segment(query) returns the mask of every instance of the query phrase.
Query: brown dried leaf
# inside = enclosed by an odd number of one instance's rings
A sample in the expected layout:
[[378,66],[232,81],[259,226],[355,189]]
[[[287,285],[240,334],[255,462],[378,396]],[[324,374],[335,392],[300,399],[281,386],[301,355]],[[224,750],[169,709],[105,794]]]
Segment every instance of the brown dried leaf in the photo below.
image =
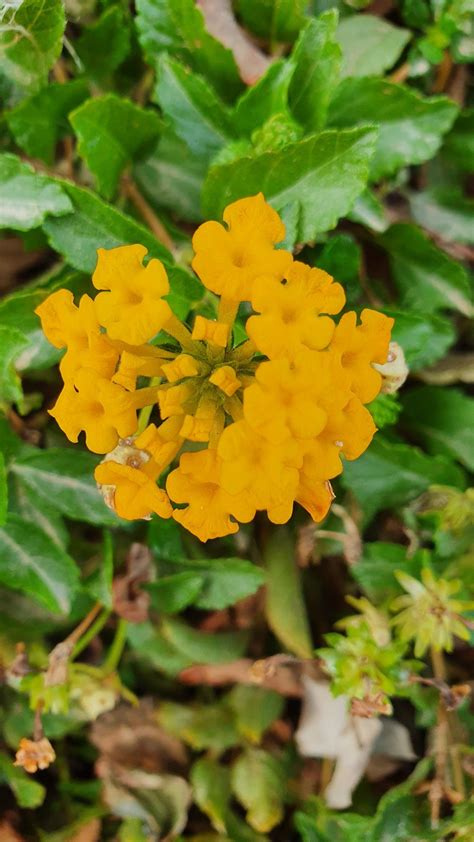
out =
[[254,84],[264,73],[271,62],[270,58],[259,49],[237,23],[234,17],[230,0],[196,0],[203,14],[206,27],[210,34],[231,50],[243,81],[248,85]]
[[101,823],[98,818],[94,818],[81,826],[68,840],[68,842],[96,842],[100,839],[101,827]]
[[424,382],[429,384],[438,385],[450,385],[457,382],[468,383],[474,383],[474,352],[468,353],[455,353],[449,354],[442,360],[432,367],[418,371],[416,376]]
[[66,639],[55,646],[49,655],[48,662],[48,668],[44,676],[44,681],[45,687],[57,686],[65,684],[68,679],[68,673],[69,659],[72,653],[74,646],[74,640],[70,640]]
[[144,622],[148,617],[148,613],[150,601],[150,595],[141,589],[140,585],[150,581],[152,577],[152,558],[150,550],[144,545],[135,542],[131,546],[127,556],[126,573],[122,576],[114,578],[112,588],[113,608],[118,615],[132,623]]
[[0,820],[0,839],[4,842],[25,842],[24,837],[19,835],[14,829],[10,823],[6,820]]

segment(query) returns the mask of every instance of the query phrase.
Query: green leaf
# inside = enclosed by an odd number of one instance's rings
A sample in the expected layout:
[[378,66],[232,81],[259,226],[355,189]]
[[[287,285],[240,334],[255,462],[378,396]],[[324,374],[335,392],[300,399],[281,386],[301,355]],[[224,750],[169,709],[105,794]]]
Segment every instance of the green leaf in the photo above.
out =
[[0,581],[9,587],[20,590],[52,611],[58,611],[64,614],[68,612],[77,589],[79,576],[78,570],[72,558],[50,541],[49,537],[33,522],[24,520],[16,515],[10,515],[4,527],[0,528]]
[[456,333],[452,322],[446,318],[433,314],[422,315],[415,312],[406,312],[389,309],[384,309],[384,312],[395,320],[391,337],[403,347],[406,360],[411,371],[415,371],[419,369],[430,365],[442,358],[454,342],[456,337]]
[[274,691],[251,685],[240,684],[235,686],[227,696],[227,702],[235,712],[237,727],[245,739],[256,744],[260,743],[262,736],[274,721],[280,717],[284,706],[284,700],[282,696]]
[[102,548],[102,556],[98,567],[84,584],[87,591],[93,598],[107,608],[112,609],[113,605],[112,592],[112,588],[114,569],[114,548],[112,535],[109,530],[104,529],[103,533]]
[[265,833],[269,831],[282,820],[284,812],[284,800],[286,793],[286,783],[282,765],[276,757],[261,749],[251,748],[244,751],[237,760],[232,769],[232,786],[235,796],[247,811],[246,820],[255,830]]
[[313,651],[308,621],[302,593],[298,567],[295,560],[295,548],[290,534],[286,528],[280,526],[273,531],[264,549],[264,558],[267,575],[267,584],[265,614],[269,625],[280,641],[293,653],[303,658],[311,658]]
[[[342,132],[328,131],[287,146],[282,150],[267,153],[251,158],[243,158],[227,165],[211,167],[203,191],[203,202],[206,215],[219,219],[226,205],[239,198],[262,191],[269,202],[278,210],[296,201],[300,206],[298,233],[299,242],[313,241],[317,234],[335,227],[339,218],[345,215],[366,184],[369,166],[376,142],[376,131],[371,128],[361,128]],[[344,170],[344,180],[340,179]]]
[[0,60],[3,74],[21,88],[28,90],[36,90],[47,81],[48,72],[60,55],[65,24],[65,12],[62,0],[22,0],[22,2],[10,3],[2,12],[0,31]]
[[0,155],[0,228],[13,228],[17,230],[26,231],[37,227],[42,224],[48,215],[57,217],[71,212],[72,205],[66,194],[59,184],[55,183],[45,176],[35,173],[32,167],[22,162],[14,155],[5,153]]
[[221,702],[199,706],[184,705],[171,702],[165,702],[159,706],[158,719],[163,728],[186,742],[196,750],[209,749],[219,753],[239,743],[240,736],[235,726],[232,711]]
[[5,113],[5,118],[18,146],[27,153],[30,157],[42,159],[49,165],[53,164],[56,145],[58,140],[68,134],[72,134],[71,128],[67,120],[67,115],[81,104],[88,97],[88,89],[84,80],[78,79],[63,84],[57,83],[52,83],[38,92],[25,99],[11,111]]
[[376,232],[381,233],[385,231],[389,224],[385,207],[379,199],[368,187],[356,200],[353,207],[348,216],[351,221],[356,222],[365,226]]
[[329,108],[328,125],[341,128],[374,123],[380,126],[378,141],[371,166],[371,179],[375,181],[393,174],[403,166],[422,163],[435,155],[441,144],[443,135],[451,128],[458,111],[457,105],[446,97],[440,96],[425,98],[407,87],[391,83],[379,78],[357,78],[344,80],[337,89]]
[[259,36],[270,40],[272,44],[278,41],[293,41],[306,20],[305,14],[307,10],[308,3],[304,0],[237,0],[237,6],[238,12],[246,27]]
[[157,140],[161,130],[161,120],[154,111],[141,108],[130,101],[119,97],[114,94],[107,94],[88,100],[71,114],[69,119],[78,138],[78,152],[84,159],[96,179],[99,191],[109,200],[115,195],[120,177],[127,165],[149,154]]
[[238,558],[224,558],[220,559],[207,558],[191,560],[175,560],[180,569],[186,568],[186,572],[199,576],[202,580],[202,587],[199,594],[194,602],[195,607],[205,610],[221,610],[255,593],[265,583],[265,576],[263,571],[251,562]]
[[133,171],[136,183],[145,196],[155,208],[166,208],[185,220],[196,222],[202,222],[201,203],[201,195],[202,187],[207,170],[207,164],[193,155],[190,149],[169,127],[165,127],[163,134],[153,155],[143,162],[136,164]]
[[47,502],[57,511],[74,520],[80,520],[95,524],[117,526],[120,521],[105,505],[93,479],[93,472],[99,460],[91,454],[77,449],[51,448],[47,450],[39,450],[23,457],[19,457],[11,467],[12,472],[39,498]]
[[474,171],[474,107],[462,111],[457,118],[450,133],[446,136],[444,144],[442,148],[443,155],[458,168],[464,171],[469,172]]
[[248,634],[240,632],[222,632],[213,634],[199,631],[176,619],[168,617],[163,620],[162,630],[165,637],[176,649],[195,663],[226,663],[242,656],[247,645]]
[[46,788],[41,784],[36,781],[22,769],[14,766],[13,762],[13,758],[5,753],[0,752],[0,782],[7,784],[11,789],[16,799],[19,806],[26,809],[34,809],[40,806],[44,801],[46,794]]
[[37,496],[28,486],[24,485],[18,477],[12,474],[10,478],[10,508],[13,513],[18,515],[25,521],[34,522],[49,538],[51,542],[61,549],[66,549],[69,539],[69,534],[62,517],[50,502]]
[[452,309],[457,310],[467,316],[472,316],[474,311],[468,277],[463,267],[432,243],[418,227],[405,223],[394,224],[377,241],[388,251],[394,278],[401,293],[401,306],[418,312],[431,313],[441,309]]
[[407,444],[388,441],[378,434],[366,452],[356,461],[346,462],[342,479],[343,485],[354,493],[368,521],[378,511],[407,504],[433,484],[443,484],[458,487],[463,486],[463,474],[457,467],[441,456],[433,457],[427,455],[417,448]]
[[192,660],[181,652],[163,637],[159,629],[151,625],[151,623],[146,623],[129,624],[127,631],[127,640],[138,657],[154,668],[172,677],[178,674],[184,669],[192,664]]
[[174,575],[161,577],[158,581],[152,582],[143,587],[151,594],[151,602],[154,609],[161,613],[171,614],[178,613],[191,604],[195,603],[196,598],[202,589],[204,578],[192,572],[182,572]]
[[168,51],[175,57],[188,64],[194,70],[210,80],[224,99],[231,100],[243,88],[232,53],[211,35],[206,29],[202,13],[193,0],[136,0],[137,14],[135,20],[141,45],[150,63],[155,63],[157,54],[163,51]]
[[0,527],[5,524],[7,514],[8,498],[7,475],[5,465],[5,460],[2,452],[0,450]]
[[184,548],[182,538],[182,531],[176,521],[172,519],[164,519],[156,517],[151,520],[148,532],[148,543],[152,551],[158,559],[168,561],[178,561],[184,557]]
[[294,71],[294,62],[290,60],[277,60],[271,64],[259,80],[247,89],[238,100],[234,108],[233,117],[235,128],[238,133],[249,136],[257,129],[262,126],[275,114],[287,112],[288,103],[288,90],[291,78]]
[[207,815],[215,829],[221,833],[226,833],[226,817],[231,794],[230,783],[230,773],[228,768],[209,758],[201,758],[193,764],[189,778],[193,788],[193,798],[198,807]]
[[61,352],[50,344],[44,335],[40,322],[34,311],[48,294],[49,290],[40,289],[29,291],[20,290],[0,301],[0,332],[4,327],[14,331],[16,325],[21,325],[24,338],[28,341],[18,361],[18,369],[22,371],[47,368],[55,364],[61,356]]
[[175,132],[190,148],[195,157],[208,163],[215,153],[231,140],[233,135],[229,113],[205,79],[189,70],[181,64],[164,53],[159,58],[157,64],[157,77],[154,93],[154,97],[171,124]]
[[399,544],[384,542],[374,542],[370,543],[364,543],[362,556],[351,569],[351,573],[372,602],[378,603],[387,601],[402,593],[403,589],[395,575],[396,570],[401,570],[417,578],[420,574],[422,566],[423,552],[408,556],[408,548]]
[[342,77],[357,77],[382,75],[393,66],[411,37],[411,33],[407,30],[394,26],[382,17],[369,14],[356,14],[345,18],[340,22],[336,34],[336,39],[342,50],[343,59],[341,73]]
[[15,328],[4,326],[0,324],[0,403],[16,403],[21,402],[23,395],[20,379],[16,371],[15,364],[20,354],[28,347],[29,343],[27,337],[20,331]]
[[456,389],[441,388],[434,386],[422,386],[406,393],[402,398],[403,408],[402,423],[408,423],[410,429],[422,442],[430,452],[454,457],[470,470],[474,472],[474,400]]
[[123,62],[130,50],[130,29],[127,16],[119,5],[114,5],[104,11],[102,15],[88,27],[84,27],[79,38],[75,41],[74,46],[87,74],[98,81],[102,80],[111,73]]
[[410,194],[410,205],[413,217],[423,227],[438,234],[445,240],[474,245],[474,199],[465,198],[456,191],[440,188]]
[[335,33],[338,21],[338,13],[333,8],[309,23],[301,32],[292,54],[295,68],[289,87],[289,105],[295,116],[309,133],[324,128],[330,99],[338,82],[341,63],[341,50],[335,39]]
[[173,308],[173,287],[176,281],[178,288],[178,298],[181,298],[180,290],[184,284],[187,290],[199,289],[202,295],[202,289],[195,278],[179,267],[174,266],[169,252],[149,231],[134,220],[106,203],[90,190],[78,187],[67,182],[60,182],[72,201],[73,212],[59,219],[48,218],[43,226],[51,246],[64,257],[72,267],[88,273],[93,272],[97,259],[97,251],[98,247],[113,248],[121,245],[140,243],[148,248],[150,257],[156,257],[164,262],[167,269],[172,293],[168,299]]

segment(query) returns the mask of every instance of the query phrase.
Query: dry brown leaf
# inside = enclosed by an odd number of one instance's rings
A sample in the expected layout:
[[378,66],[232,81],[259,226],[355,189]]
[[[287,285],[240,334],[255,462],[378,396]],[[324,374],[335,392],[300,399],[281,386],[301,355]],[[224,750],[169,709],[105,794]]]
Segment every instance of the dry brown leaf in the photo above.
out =
[[242,80],[248,85],[254,84],[264,73],[272,61],[259,49],[237,23],[233,14],[231,0],[197,0],[197,4],[200,8],[203,14],[207,31],[232,52]]
[[101,827],[101,822],[98,818],[94,818],[84,824],[76,831],[73,834],[66,842],[96,842],[100,839]]
[[468,353],[453,353],[448,355],[434,366],[417,372],[416,376],[424,382],[433,385],[450,385],[457,382],[468,383],[474,383],[474,352]]
[[150,550],[144,545],[135,542],[130,548],[127,557],[126,573],[122,576],[114,578],[112,587],[113,607],[115,612],[124,619],[132,623],[137,623],[147,621],[150,601],[150,595],[145,591],[141,590],[140,585],[150,581],[152,577],[152,558]]
[[14,829],[10,823],[6,820],[0,820],[0,839],[3,842],[25,842],[24,837],[19,835]]

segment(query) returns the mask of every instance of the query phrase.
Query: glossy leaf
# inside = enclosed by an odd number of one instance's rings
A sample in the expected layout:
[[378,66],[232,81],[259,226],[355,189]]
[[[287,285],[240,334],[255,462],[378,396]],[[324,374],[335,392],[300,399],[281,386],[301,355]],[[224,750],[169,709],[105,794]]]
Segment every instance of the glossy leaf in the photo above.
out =
[[410,194],[410,204],[414,219],[424,228],[441,236],[444,240],[474,245],[474,201],[459,194],[455,191],[439,189]]
[[341,50],[335,39],[338,16],[336,10],[330,10],[311,22],[302,30],[291,56],[295,66],[289,88],[289,105],[297,120],[310,132],[322,129],[325,124],[330,99],[338,82],[341,63]]
[[11,327],[0,325],[0,403],[4,403],[20,402],[23,396],[21,380],[17,373],[16,367],[19,356],[28,346],[28,339],[21,331]]
[[238,558],[224,558],[220,559],[206,558],[207,559],[180,560],[177,569],[181,569],[198,576],[202,579],[202,587],[194,602],[196,607],[206,610],[221,610],[232,604],[253,594],[265,583],[265,574],[260,568],[248,561]]
[[385,313],[394,319],[394,324],[392,334],[393,339],[400,344],[403,349],[407,363],[411,371],[415,371],[419,369],[430,365],[441,359],[454,342],[456,334],[452,321],[440,315],[385,309]]
[[279,640],[293,653],[303,658],[311,658],[313,650],[308,621],[301,588],[300,578],[294,555],[294,546],[286,527],[280,527],[273,532],[266,545],[264,552],[264,557],[267,574],[267,585],[265,613],[268,623]]
[[245,650],[247,642],[247,634],[240,632],[222,632],[213,634],[197,630],[179,620],[168,617],[163,621],[162,628],[165,637],[176,649],[195,663],[226,663],[242,656]]
[[25,231],[35,228],[42,224],[49,215],[57,217],[70,213],[72,209],[72,205],[68,197],[59,184],[53,182],[45,176],[35,173],[32,167],[22,162],[15,156],[4,152],[0,157],[0,228],[10,228]]
[[116,69],[123,61],[129,52],[131,44],[131,33],[127,18],[123,9],[117,4],[105,9],[102,15],[89,26],[84,28],[75,44],[75,48],[87,74],[96,80],[101,81]]
[[272,42],[293,40],[305,22],[305,15],[308,5],[305,0],[237,0],[237,9],[245,25],[258,36],[268,39]]
[[158,716],[159,722],[167,731],[182,739],[196,750],[209,749],[219,753],[239,743],[240,738],[235,726],[233,716],[229,708],[221,703],[210,704],[195,706],[165,702],[159,707]]
[[470,470],[474,472],[474,399],[455,389],[440,388],[435,386],[422,386],[406,393],[402,398],[403,406],[402,424],[408,424],[416,437],[420,439],[430,452],[454,457]]
[[174,575],[161,577],[156,581],[145,586],[146,590],[150,593],[152,606],[157,612],[171,614],[178,613],[191,604],[195,603],[196,599],[201,591],[204,582],[204,578],[192,572],[182,572]]
[[342,50],[342,64],[341,73],[342,77],[356,77],[382,75],[393,66],[410,39],[411,35],[409,31],[393,25],[382,17],[369,14],[360,15],[357,14],[343,18],[340,22],[336,32],[336,39]]
[[245,91],[236,103],[233,115],[236,131],[241,134],[249,135],[268,121],[274,114],[283,113],[288,109],[288,89],[295,66],[293,60],[275,60],[268,68],[262,77]]
[[63,0],[22,0],[22,2],[8,3],[2,13],[0,32],[0,60],[3,73],[21,88],[28,90],[36,90],[46,82],[48,72],[61,53],[63,35],[66,21]]

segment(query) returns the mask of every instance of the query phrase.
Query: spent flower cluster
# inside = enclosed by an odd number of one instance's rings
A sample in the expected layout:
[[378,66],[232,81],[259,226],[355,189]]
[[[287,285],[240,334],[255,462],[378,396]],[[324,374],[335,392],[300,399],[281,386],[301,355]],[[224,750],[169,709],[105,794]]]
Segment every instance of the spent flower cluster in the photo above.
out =
[[[329,481],[343,471],[341,457],[354,460],[367,448],[377,428],[366,406],[380,392],[382,377],[373,364],[383,365],[387,360],[392,319],[370,309],[362,310],[359,324],[355,311],[344,314],[337,323],[332,317],[341,311],[346,300],[343,288],[324,271],[293,259],[292,253],[275,246],[285,238],[284,224],[260,194],[229,204],[224,213],[224,225],[212,220],[201,225],[194,234],[192,267],[205,287],[219,297],[216,320],[197,315],[191,329],[173,314],[166,300],[169,284],[164,265],[154,258],[143,264],[147,249],[140,245],[128,245],[108,250],[100,249],[92,283],[99,292],[94,299],[84,294],[76,307],[70,290],[56,290],[37,309],[46,336],[56,347],[67,349],[59,366],[65,385],[51,413],[70,441],[76,442],[82,430],[89,450],[106,455],[94,474],[107,502],[125,519],[147,518],[153,512],[164,518],[172,516],[203,541],[237,532],[240,522],[251,522],[257,510],[265,510],[274,524],[289,521],[295,500],[318,522],[327,514],[333,495]],[[246,340],[235,343],[233,328],[242,301],[246,313]],[[156,405],[160,421],[146,424]],[[177,462],[161,488],[156,482]]]

